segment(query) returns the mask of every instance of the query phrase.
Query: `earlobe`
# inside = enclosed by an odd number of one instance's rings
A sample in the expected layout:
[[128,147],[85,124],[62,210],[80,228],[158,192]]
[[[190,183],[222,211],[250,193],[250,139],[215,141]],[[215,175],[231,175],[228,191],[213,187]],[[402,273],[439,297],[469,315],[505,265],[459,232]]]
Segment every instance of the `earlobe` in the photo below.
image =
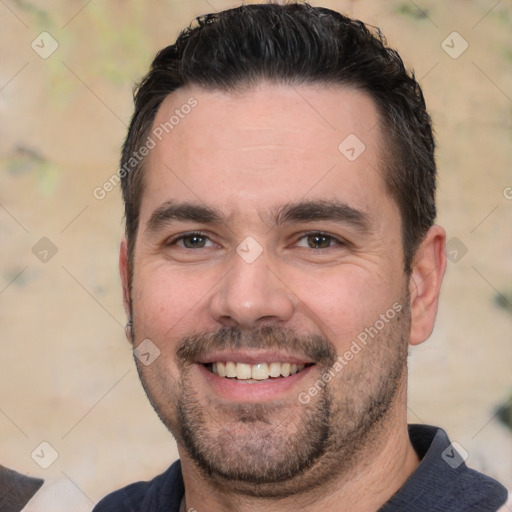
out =
[[415,254],[409,283],[411,316],[411,322],[410,345],[416,345],[422,343],[431,335],[436,317],[440,290],[446,266],[446,253],[445,249],[446,233],[440,226],[435,225],[430,228]]

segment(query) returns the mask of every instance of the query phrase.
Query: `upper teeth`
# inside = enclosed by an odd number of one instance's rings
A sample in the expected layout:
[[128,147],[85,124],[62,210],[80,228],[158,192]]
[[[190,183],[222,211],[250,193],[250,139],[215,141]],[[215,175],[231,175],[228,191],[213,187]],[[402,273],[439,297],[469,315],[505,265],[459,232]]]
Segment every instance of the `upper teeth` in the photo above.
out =
[[303,364],[273,362],[269,363],[248,364],[230,361],[226,362],[216,362],[212,363],[212,372],[222,377],[230,377],[245,380],[249,379],[264,380],[270,377],[287,377],[296,373],[303,369],[305,365]]

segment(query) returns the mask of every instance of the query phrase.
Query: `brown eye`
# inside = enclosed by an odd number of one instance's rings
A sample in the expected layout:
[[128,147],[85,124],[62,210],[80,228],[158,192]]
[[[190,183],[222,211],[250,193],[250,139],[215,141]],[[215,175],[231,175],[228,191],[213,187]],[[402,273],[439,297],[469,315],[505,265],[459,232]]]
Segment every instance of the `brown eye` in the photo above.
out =
[[321,233],[311,233],[313,234],[306,235],[300,238],[297,244],[298,246],[313,249],[325,249],[340,244],[333,236]]
[[207,237],[197,234],[193,234],[182,237],[182,242],[184,247],[192,249],[205,247],[207,241]]
[[311,235],[309,236],[308,237],[308,246],[313,249],[326,248],[330,246],[332,241],[332,237],[324,235]]

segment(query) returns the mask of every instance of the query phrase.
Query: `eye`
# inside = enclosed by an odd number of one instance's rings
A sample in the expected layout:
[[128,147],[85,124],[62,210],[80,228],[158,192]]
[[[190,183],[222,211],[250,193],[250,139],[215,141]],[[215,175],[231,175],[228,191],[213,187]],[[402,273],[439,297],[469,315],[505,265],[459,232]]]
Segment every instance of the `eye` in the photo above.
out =
[[182,248],[189,249],[199,249],[214,246],[213,242],[205,235],[199,232],[193,232],[191,233],[187,233],[179,236],[170,241],[168,245],[175,245]]
[[312,249],[325,249],[337,245],[342,245],[341,241],[331,235],[326,234],[322,233],[310,233],[303,236],[297,241],[297,246],[302,247],[306,247]]

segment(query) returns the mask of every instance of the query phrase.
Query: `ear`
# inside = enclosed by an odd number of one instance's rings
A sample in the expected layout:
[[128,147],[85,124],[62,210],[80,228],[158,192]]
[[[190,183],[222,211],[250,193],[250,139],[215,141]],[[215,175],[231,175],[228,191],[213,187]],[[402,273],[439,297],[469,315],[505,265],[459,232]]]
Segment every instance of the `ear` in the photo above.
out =
[[122,241],[120,246],[119,261],[119,268],[122,285],[123,299],[123,303],[126,314],[129,320],[131,315],[130,300],[130,278],[128,256],[128,247],[126,237]]
[[436,316],[441,285],[446,267],[446,252],[445,248],[446,236],[445,230],[436,224],[430,228],[415,254],[409,284],[411,315],[410,345],[417,345],[428,339],[432,332]]

